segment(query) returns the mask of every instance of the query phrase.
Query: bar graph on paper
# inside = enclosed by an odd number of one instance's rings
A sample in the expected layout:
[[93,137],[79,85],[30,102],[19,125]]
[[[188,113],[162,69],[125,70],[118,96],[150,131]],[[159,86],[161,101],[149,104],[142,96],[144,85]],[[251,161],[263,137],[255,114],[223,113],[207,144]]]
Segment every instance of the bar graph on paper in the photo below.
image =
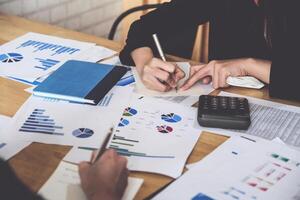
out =
[[54,44],[45,42],[43,42],[32,40],[28,40],[20,45],[17,49],[31,47],[35,50],[32,52],[47,51],[51,51],[53,52],[52,56],[58,55],[61,54],[67,54],[71,55],[81,50],[77,48],[68,47],[63,45]]
[[35,108],[27,118],[25,122],[24,122],[19,130],[20,132],[29,133],[35,133],[53,135],[58,135],[62,136],[64,135],[61,131],[63,130],[63,126],[60,126],[56,124],[55,120],[48,116],[46,110],[41,108]]
[[174,157],[176,156],[164,155],[151,155],[147,153],[135,150],[130,150],[133,149],[134,149],[137,144],[141,142],[138,140],[132,139],[114,134],[110,142],[109,148],[113,149],[119,154],[123,156],[132,157],[136,157],[153,158],[172,159],[176,158]]

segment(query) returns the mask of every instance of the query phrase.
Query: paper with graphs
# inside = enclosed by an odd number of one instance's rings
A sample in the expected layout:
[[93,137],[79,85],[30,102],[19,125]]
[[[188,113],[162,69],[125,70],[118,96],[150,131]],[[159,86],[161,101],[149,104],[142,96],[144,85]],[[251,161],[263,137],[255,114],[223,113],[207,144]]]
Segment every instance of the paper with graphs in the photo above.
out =
[[51,36],[35,33],[28,33],[18,38],[5,44],[0,47],[0,75],[14,78],[31,82],[35,81],[38,78],[47,74],[51,71],[55,70],[59,67],[66,61],[73,58],[83,52],[96,45],[93,43],[89,43],[83,42]]
[[163,100],[153,98],[134,95],[131,100],[128,106],[124,111],[123,115],[115,129],[110,141],[108,147],[116,150],[119,154],[128,157],[128,169],[135,171],[143,171],[162,174],[175,178],[181,175],[183,169],[187,158],[193,149],[200,135],[200,131],[194,128],[193,129],[194,120],[193,116],[197,113],[195,108],[179,105]]
[[232,137],[222,145],[194,166],[180,178],[173,183],[161,193],[154,197],[155,200],[165,199],[200,200],[234,200],[238,199],[249,200],[263,200],[267,199],[278,200],[295,200],[300,198],[300,152],[289,148],[288,146],[265,140],[256,142],[240,137]]

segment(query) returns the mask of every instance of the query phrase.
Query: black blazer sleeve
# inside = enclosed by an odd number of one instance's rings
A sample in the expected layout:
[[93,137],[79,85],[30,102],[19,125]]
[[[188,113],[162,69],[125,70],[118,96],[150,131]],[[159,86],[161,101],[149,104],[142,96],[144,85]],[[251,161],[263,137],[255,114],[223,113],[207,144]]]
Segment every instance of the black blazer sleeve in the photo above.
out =
[[128,65],[135,65],[131,58],[130,53],[135,49],[142,47],[150,47],[153,51],[156,56],[158,53],[152,38],[152,34],[157,33],[164,49],[163,43],[164,39],[179,33],[179,32],[187,30],[192,27],[196,27],[201,24],[209,20],[210,16],[217,12],[217,10],[223,6],[216,7],[216,3],[217,1],[221,2],[226,0],[173,0],[173,1],[160,5],[157,9],[143,16],[132,24],[129,31],[128,36],[125,47],[120,53],[120,59],[123,64]]
[[0,187],[1,199],[10,199],[15,200],[13,199],[32,200],[40,200],[44,199],[35,194],[28,189],[15,175],[7,163],[0,159]]
[[277,20],[283,24],[277,30],[273,30],[274,34],[274,42],[275,42],[273,51],[270,78],[270,96],[285,99],[296,100],[300,100],[300,54],[299,47],[300,49],[300,32],[299,21],[300,17],[299,10],[297,5],[293,5],[292,1],[287,1],[278,10],[278,14],[277,16],[275,12],[275,17],[284,15]]

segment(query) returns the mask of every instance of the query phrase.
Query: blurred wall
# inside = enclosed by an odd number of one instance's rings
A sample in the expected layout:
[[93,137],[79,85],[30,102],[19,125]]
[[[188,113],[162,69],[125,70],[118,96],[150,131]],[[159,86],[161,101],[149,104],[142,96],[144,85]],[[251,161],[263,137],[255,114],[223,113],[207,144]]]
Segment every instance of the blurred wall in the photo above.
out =
[[[43,22],[90,34],[102,37],[107,37],[111,26],[116,17],[122,13],[122,0],[0,0],[0,12],[5,14],[16,15],[37,21]],[[118,40],[121,31],[119,28],[116,38]]]

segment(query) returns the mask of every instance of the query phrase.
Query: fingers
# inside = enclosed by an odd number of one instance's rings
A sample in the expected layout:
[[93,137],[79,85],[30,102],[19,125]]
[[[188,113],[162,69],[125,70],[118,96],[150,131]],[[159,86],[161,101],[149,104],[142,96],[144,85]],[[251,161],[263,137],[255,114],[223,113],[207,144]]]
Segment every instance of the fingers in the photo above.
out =
[[189,74],[185,74],[184,71],[181,70],[180,67],[176,66],[174,78],[175,83],[176,83],[180,80],[186,76],[189,76]]
[[225,69],[227,68],[221,68],[219,71],[219,80],[218,87],[225,88],[223,87],[227,87],[229,86],[226,81],[227,79],[230,75],[230,73]]
[[180,90],[184,91],[185,90],[189,89],[191,87],[198,81],[205,77],[209,76],[211,73],[211,67],[209,64],[204,67],[200,67],[202,68],[193,75],[191,77],[181,88]]
[[79,166],[78,166],[80,178],[82,181],[83,183],[86,178],[86,175],[91,166],[92,165],[88,162],[83,162],[79,163]]
[[176,68],[176,67],[173,63],[165,62],[159,59],[155,58],[153,58],[149,64],[152,68],[153,67],[159,68],[165,71],[170,73],[174,73]]
[[197,65],[191,66],[191,73],[190,71],[191,75],[190,73],[191,77],[193,75],[201,69],[207,65],[208,64],[201,64]]
[[212,78],[208,76],[204,78],[203,77],[202,82],[204,84],[209,84],[212,80]]
[[146,74],[148,75],[145,74],[142,78],[142,80],[147,87],[148,88],[154,90],[156,90],[162,92],[166,92],[170,90],[171,88],[171,86],[166,83],[167,84],[164,84],[160,81],[154,76],[150,75],[152,74]]

